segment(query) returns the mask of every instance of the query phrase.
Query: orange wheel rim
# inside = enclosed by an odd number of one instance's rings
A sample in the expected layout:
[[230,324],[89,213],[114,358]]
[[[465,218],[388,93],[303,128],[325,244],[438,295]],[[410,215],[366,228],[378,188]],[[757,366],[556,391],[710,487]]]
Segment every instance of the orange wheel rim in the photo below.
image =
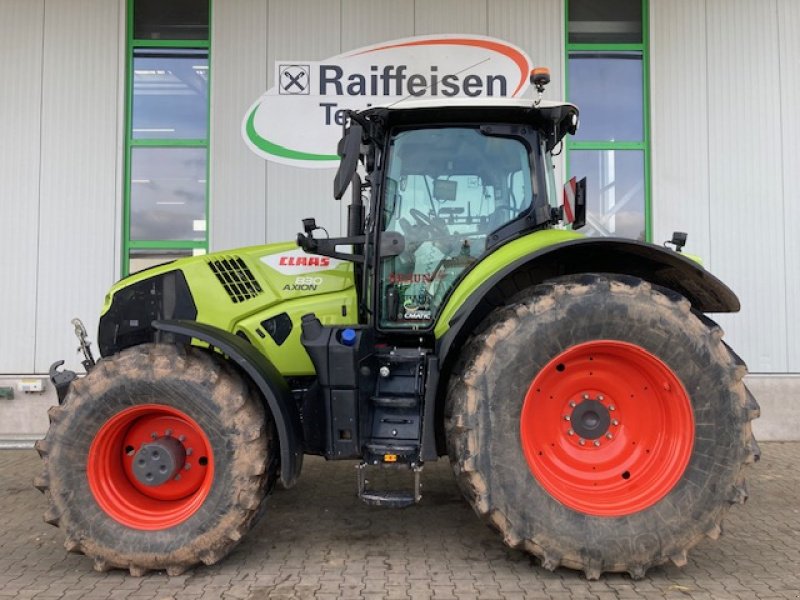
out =
[[[197,512],[211,490],[214,474],[214,463],[211,445],[203,429],[190,417],[178,409],[163,405],[147,404],[128,408],[113,416],[101,427],[90,446],[87,465],[87,477],[90,490],[101,509],[118,522],[134,529],[145,530],[161,530],[180,524]],[[150,464],[146,460],[166,449],[170,455],[166,466],[163,461]]]
[[600,516],[624,516],[646,509],[664,498],[682,477],[692,453],[694,437],[694,419],[689,396],[675,373],[660,359],[636,345],[620,341],[602,340],[576,345],[559,354],[538,373],[527,392],[522,409],[520,427],[522,448],[532,474],[549,494],[567,507],[586,514]]

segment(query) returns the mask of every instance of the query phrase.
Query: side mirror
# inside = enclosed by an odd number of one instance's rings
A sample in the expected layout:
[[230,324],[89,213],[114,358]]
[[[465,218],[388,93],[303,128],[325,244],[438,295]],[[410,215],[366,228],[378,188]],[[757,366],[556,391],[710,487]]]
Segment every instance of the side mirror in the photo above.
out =
[[338,147],[337,152],[341,159],[339,168],[334,179],[334,196],[336,200],[341,200],[350,184],[357,167],[360,154],[361,142],[363,129],[361,125],[353,122],[347,130],[344,136],[340,141]]
[[585,225],[586,221],[586,178],[582,178],[579,182],[574,176],[564,186],[564,192],[563,209],[564,221],[572,225],[573,230],[579,229]]

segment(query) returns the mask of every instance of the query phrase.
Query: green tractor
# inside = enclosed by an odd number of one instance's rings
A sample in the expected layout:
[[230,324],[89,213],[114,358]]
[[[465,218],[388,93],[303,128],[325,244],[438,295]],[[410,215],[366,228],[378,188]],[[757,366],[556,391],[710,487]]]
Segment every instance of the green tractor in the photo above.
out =
[[[304,454],[357,462],[357,491],[368,504],[403,508],[419,501],[423,465],[447,454],[467,503],[511,546],[532,553],[547,570],[561,566],[581,570],[592,580],[605,572],[627,572],[637,579],[661,563],[686,564],[688,550],[706,536],[716,538],[728,507],[747,498],[742,466],[759,458],[750,423],[760,409],[743,383],[747,366],[722,340],[722,329],[703,313],[738,311],[735,294],[695,261],[676,250],[625,239],[587,237],[576,232],[585,216],[585,186],[571,184],[565,205],[558,201],[551,155],[578,126],[578,109],[571,104],[540,101],[546,75],[537,72],[537,100],[487,99],[405,102],[351,113],[338,149],[342,160],[333,185],[337,200],[351,187],[347,237],[331,238],[309,218],[295,243],[263,245],[179,260],[131,275],[114,285],[105,299],[97,341],[103,358],[95,363],[81,330],[87,376],[50,368],[59,396],[46,437],[36,444],[45,468],[35,484],[50,500],[45,520],[64,529],[67,550],[87,554],[98,569],[123,568],[135,575],[158,569],[175,575],[197,564],[219,562],[253,526],[276,482],[290,488],[300,475]],[[403,470],[408,489],[377,489],[371,471],[381,469]]]

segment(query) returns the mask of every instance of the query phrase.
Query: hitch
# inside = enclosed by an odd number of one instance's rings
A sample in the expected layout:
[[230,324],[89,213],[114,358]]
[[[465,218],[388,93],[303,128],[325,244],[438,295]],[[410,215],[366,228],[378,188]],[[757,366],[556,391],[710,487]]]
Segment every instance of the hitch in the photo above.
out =
[[81,362],[87,373],[95,366],[96,362],[94,358],[90,347],[91,343],[87,341],[87,332],[85,327],[81,320],[77,318],[73,318],[71,322],[74,327],[75,334],[79,341],[79,347],[77,351],[83,354],[84,358]]
[[[72,382],[78,377],[75,372],[67,369],[61,371],[57,370],[64,364],[65,360],[60,360],[53,363],[49,368],[49,378],[56,390],[59,405],[63,404]],[[79,341],[79,346],[77,351],[83,354],[84,359],[80,362],[88,374],[96,363],[91,350],[91,344],[87,339],[87,332],[85,327],[80,319],[75,318],[70,322],[74,327],[74,332]]]
[[65,360],[60,360],[53,363],[49,369],[49,378],[56,390],[59,405],[63,405],[65,399],[72,381],[77,380],[77,375],[74,371],[68,370],[58,371],[58,368],[64,364]]

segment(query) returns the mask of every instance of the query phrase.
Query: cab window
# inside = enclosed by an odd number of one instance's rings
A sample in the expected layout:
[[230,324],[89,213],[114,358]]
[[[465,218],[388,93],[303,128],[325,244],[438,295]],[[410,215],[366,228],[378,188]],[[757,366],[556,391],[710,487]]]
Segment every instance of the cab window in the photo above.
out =
[[487,235],[528,212],[535,192],[528,147],[518,138],[490,136],[471,126],[408,130],[397,133],[392,137],[384,189],[384,202],[381,222],[383,231],[401,234],[405,248],[399,255],[382,258],[380,288],[382,299],[380,322],[381,328],[426,328],[431,325],[446,295],[459,275],[485,252]]

